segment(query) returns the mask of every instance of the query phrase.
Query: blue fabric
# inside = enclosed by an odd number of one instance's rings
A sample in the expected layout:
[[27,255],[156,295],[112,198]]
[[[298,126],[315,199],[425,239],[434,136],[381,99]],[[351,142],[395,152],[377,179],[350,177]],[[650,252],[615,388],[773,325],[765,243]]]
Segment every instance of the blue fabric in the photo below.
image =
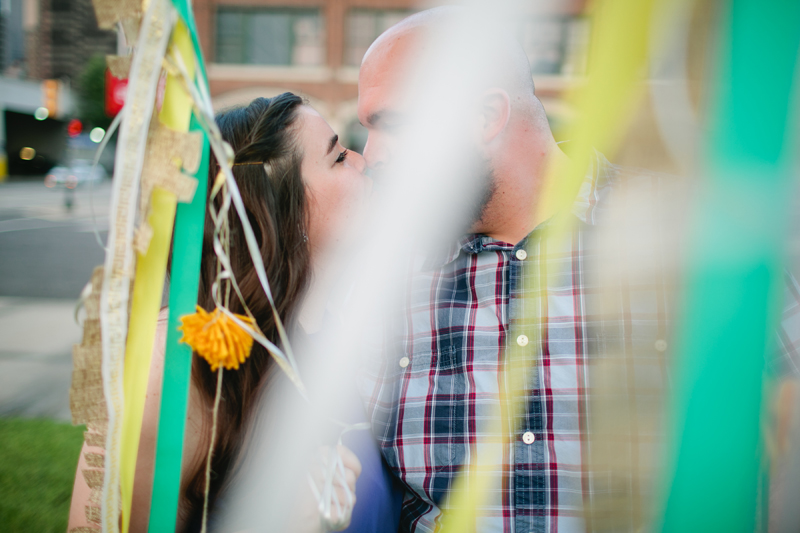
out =
[[[398,530],[404,490],[402,483],[392,474],[384,460],[372,432],[368,429],[349,431],[342,436],[342,444],[352,451],[358,458],[363,468],[356,484],[356,501],[351,518],[350,526],[343,531],[350,533],[396,533]],[[210,532],[222,531],[223,523],[226,527],[225,531],[230,531],[231,524],[225,522],[224,515],[231,520],[230,512],[228,508],[227,494],[223,493],[214,503],[208,518],[208,528]],[[353,396],[347,411],[349,424],[367,422],[363,407],[354,387],[352,386]],[[242,524],[234,523],[237,528],[247,529],[254,527],[247,523]],[[187,531],[200,531],[199,520],[195,530],[190,527]]]
[[[342,444],[353,452],[358,458],[363,469],[356,483],[356,501],[352,514],[350,525],[343,531],[349,533],[396,533],[398,529],[404,492],[404,486],[391,472],[368,425],[365,429],[348,431],[342,437]],[[337,418],[346,420],[350,424],[367,423],[366,413],[356,385],[354,376],[352,385],[345,389],[352,392],[343,400],[344,412],[338,414]],[[298,332],[294,343],[297,350],[304,350],[319,342],[320,333]],[[328,328],[335,327],[335,321],[327,314],[323,327]],[[300,359],[301,373],[303,365],[310,361]]]
[[391,473],[383,458],[371,432],[366,429],[347,433],[343,437],[343,444],[356,454],[362,464],[362,472],[356,483],[356,502],[353,512],[350,526],[343,531],[350,533],[397,532],[403,496],[403,490],[399,481]]

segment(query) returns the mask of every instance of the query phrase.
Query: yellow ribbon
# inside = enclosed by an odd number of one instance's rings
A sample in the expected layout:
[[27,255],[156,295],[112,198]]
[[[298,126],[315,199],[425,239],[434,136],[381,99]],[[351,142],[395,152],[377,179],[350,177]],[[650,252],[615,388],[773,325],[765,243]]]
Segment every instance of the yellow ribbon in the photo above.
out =
[[[586,171],[593,146],[602,150],[614,150],[635,107],[642,75],[647,64],[654,8],[663,7],[666,0],[599,0],[592,3],[593,33],[597,38],[593,43],[588,85],[567,96],[577,110],[580,121],[567,138],[572,139],[575,155],[566,169],[551,169],[547,187],[538,203],[539,212],[560,213],[573,202]],[[480,509],[484,508],[491,490],[498,484],[497,472],[501,472],[502,446],[508,443],[483,442],[475,464],[464,466],[464,471],[455,481],[441,522],[443,531],[464,532],[475,531]],[[521,350],[538,350],[540,336],[538,331],[524,331],[531,341],[525,349],[512,345],[506,350],[509,405],[504,417],[492,416],[485,431],[491,435],[500,435],[503,427],[515,427],[510,423],[524,407],[523,365],[528,364]],[[569,227],[562,216],[549,227],[543,239],[559,241]],[[516,327],[507,338],[516,339],[523,331]],[[536,276],[527,275],[528,283],[540,283]],[[527,286],[522,293],[535,294],[533,287]],[[536,308],[536,300],[525,304]],[[560,170],[565,174],[554,176],[556,170]]]
[[[120,488],[123,533],[127,533],[129,528],[136,463],[155,334],[166,270],[169,249],[177,203],[176,194],[157,187],[152,192],[151,213],[148,220],[153,233],[147,252],[138,258],[126,349],[124,376],[124,390],[125,406],[123,418],[120,466]],[[191,99],[182,87],[181,80],[168,74],[162,108],[158,118],[166,126],[176,131],[188,132],[192,109]],[[190,35],[183,22],[178,22],[173,31],[171,46],[179,50],[183,58],[194,58]],[[186,67],[194,77],[195,65],[192,60]],[[205,194],[200,190],[195,194]]]

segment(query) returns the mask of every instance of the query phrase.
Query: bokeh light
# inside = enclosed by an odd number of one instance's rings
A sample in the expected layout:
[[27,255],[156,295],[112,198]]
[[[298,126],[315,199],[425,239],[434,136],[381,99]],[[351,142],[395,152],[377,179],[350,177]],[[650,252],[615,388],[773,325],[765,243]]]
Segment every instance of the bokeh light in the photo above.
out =
[[105,135],[105,129],[98,127],[96,127],[91,130],[90,134],[90,138],[92,142],[96,143],[100,143],[103,139]]

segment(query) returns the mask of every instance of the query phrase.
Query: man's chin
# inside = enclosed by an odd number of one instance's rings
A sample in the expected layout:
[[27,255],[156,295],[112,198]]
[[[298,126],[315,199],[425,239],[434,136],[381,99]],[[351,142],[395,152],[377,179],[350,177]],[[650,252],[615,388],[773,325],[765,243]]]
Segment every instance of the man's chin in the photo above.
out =
[[483,219],[479,219],[475,221],[466,229],[465,234],[482,234],[486,233],[486,226],[484,223]]

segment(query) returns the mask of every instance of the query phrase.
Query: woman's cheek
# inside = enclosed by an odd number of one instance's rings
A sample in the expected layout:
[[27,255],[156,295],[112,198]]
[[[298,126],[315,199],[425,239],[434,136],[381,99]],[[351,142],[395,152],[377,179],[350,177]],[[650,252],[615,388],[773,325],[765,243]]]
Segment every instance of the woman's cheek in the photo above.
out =
[[333,191],[328,190],[326,191],[321,191],[315,196],[315,200],[312,204],[311,225],[309,238],[313,247],[324,247],[330,244],[336,238],[336,234],[340,229],[340,216],[339,212],[341,211],[340,199],[330,193]]

